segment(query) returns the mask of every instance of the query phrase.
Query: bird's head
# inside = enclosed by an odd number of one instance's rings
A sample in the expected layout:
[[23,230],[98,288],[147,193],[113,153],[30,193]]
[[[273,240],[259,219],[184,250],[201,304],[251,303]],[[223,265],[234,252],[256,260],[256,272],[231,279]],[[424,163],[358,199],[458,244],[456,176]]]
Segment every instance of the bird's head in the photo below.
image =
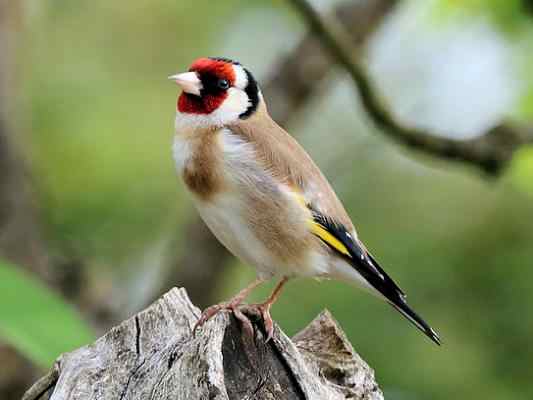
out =
[[257,83],[251,73],[238,62],[223,58],[210,57],[197,59],[191,66],[188,72],[173,75],[168,78],[177,83],[183,90],[178,99],[177,110],[182,115],[191,117],[205,125],[221,125],[235,122],[239,119],[246,119],[256,111],[261,100],[261,95]]

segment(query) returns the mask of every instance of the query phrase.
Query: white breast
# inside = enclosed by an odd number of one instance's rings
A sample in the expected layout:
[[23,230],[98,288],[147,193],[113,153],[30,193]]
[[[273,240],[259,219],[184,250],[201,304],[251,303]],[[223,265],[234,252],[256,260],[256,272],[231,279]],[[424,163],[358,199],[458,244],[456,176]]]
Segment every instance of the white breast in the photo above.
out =
[[276,264],[269,252],[261,242],[256,237],[243,218],[241,199],[233,194],[226,194],[217,197],[217,200],[213,203],[208,204],[200,202],[196,202],[196,206],[203,220],[220,242],[237,257],[245,263],[256,268],[259,275],[265,278],[269,278],[276,274]]
[[[244,207],[243,187],[256,184],[257,176],[260,172],[260,168],[254,160],[253,147],[226,129],[221,129],[219,133],[219,142],[223,151],[225,188],[224,192],[207,202],[193,195],[193,201],[200,215],[206,224],[221,243],[245,263],[255,267],[260,275],[266,278],[270,277],[275,273],[271,266],[276,264],[263,244],[257,239],[244,219]],[[177,171],[181,174],[185,166],[193,155],[195,138],[191,135],[181,135],[177,134],[174,139],[173,154]]]
[[[223,152],[224,191],[206,201],[193,195],[194,203],[202,218],[220,242],[245,263],[256,268],[259,276],[269,278],[276,274],[285,275],[324,275],[327,271],[326,261],[321,254],[311,254],[295,263],[282,260],[265,245],[250,225],[250,192],[267,196],[276,196],[276,202],[287,202],[286,210],[291,210],[287,219],[287,224],[301,224],[306,227],[306,214],[295,196],[288,187],[277,182],[265,168],[257,162],[253,145],[227,129],[222,129],[219,133],[219,143]],[[194,148],[188,141],[178,136],[174,142],[174,157],[178,171],[182,170],[185,163],[191,158]],[[256,212],[266,212],[270,211],[261,209]],[[264,229],[270,229],[267,225]]]

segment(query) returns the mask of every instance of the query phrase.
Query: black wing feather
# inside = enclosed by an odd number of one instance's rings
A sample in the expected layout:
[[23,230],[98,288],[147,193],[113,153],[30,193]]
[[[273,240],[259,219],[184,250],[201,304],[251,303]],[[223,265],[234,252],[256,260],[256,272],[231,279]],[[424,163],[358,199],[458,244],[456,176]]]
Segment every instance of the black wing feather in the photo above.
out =
[[343,225],[335,221],[331,218],[322,214],[313,209],[313,215],[314,221],[318,223],[342,243],[347,249],[351,257],[342,256],[348,259],[351,265],[374,287],[381,293],[392,291],[391,295],[396,294],[405,297],[403,292],[385,272],[378,264],[372,256],[366,250],[357,239],[353,237]]
[[[438,334],[420,317],[407,305],[405,293],[398,286],[379,265],[372,255],[367,251],[357,238],[353,238],[345,227],[331,218],[315,210],[310,207],[313,215],[314,221],[318,223],[344,245],[348,251],[350,256],[339,253],[337,254],[347,260],[368,283],[375,289],[397,310],[435,343],[440,345],[440,340]],[[337,251],[334,247],[330,246],[335,251]]]

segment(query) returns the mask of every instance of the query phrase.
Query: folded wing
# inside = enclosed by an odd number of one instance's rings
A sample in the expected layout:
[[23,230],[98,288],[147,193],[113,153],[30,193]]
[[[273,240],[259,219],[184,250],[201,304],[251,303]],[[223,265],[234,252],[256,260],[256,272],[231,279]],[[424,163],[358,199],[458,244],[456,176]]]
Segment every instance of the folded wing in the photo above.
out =
[[403,315],[434,342],[440,345],[440,340],[438,334],[420,317],[406,304],[406,295],[398,286],[385,272],[379,265],[374,258],[366,249],[362,243],[355,237],[341,224],[335,221],[331,218],[310,207],[313,219],[310,222],[311,231],[334,252],[340,257],[344,259],[364,278],[366,282],[382,296],[386,301]]

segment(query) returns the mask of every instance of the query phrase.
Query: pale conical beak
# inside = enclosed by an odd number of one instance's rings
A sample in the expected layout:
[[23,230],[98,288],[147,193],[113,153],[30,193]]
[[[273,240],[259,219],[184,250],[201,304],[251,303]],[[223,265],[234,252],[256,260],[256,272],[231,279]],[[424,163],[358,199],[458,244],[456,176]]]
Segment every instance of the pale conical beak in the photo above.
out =
[[200,96],[203,85],[196,72],[185,72],[187,73],[182,73],[174,75],[168,77],[168,79],[175,81],[183,90],[184,92]]

